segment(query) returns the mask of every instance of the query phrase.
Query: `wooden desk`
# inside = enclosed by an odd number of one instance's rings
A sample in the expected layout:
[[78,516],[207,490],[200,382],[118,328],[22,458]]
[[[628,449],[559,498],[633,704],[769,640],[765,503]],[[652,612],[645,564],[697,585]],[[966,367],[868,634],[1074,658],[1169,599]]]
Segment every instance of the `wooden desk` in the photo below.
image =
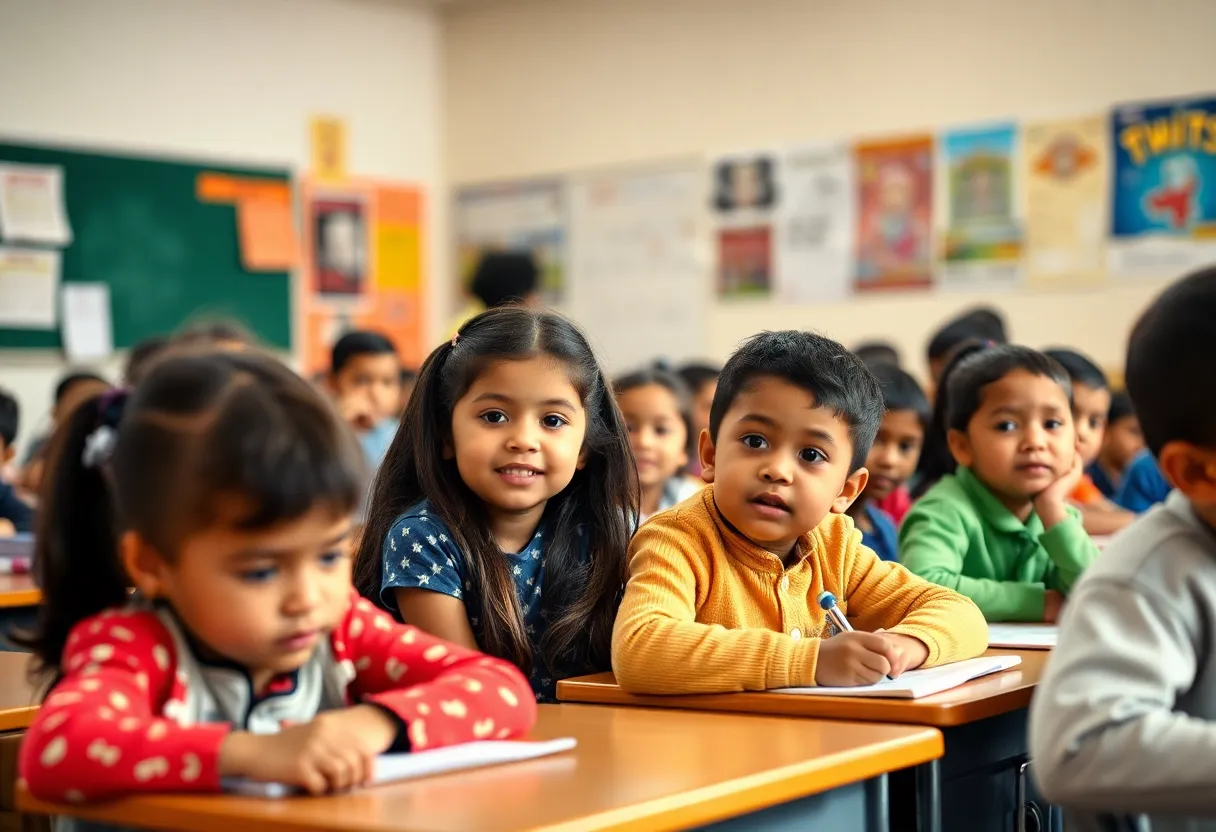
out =
[[[893,779],[893,829],[908,815],[919,818],[919,829],[976,832],[1007,829],[1010,814],[1018,810],[1010,789],[999,784],[1013,784],[1028,754],[1027,721],[1030,698],[1045,668],[1050,652],[995,649],[986,654],[1017,654],[1023,662],[1011,670],[974,680],[950,691],[916,700],[872,699],[769,693],[742,693],[683,696],[636,696],[621,690],[610,673],[559,681],[556,695],[563,701],[665,708],[911,724],[942,728],[946,749],[943,759],[920,766],[913,775]],[[992,826],[985,826],[977,819],[991,818]],[[943,809],[943,793],[949,798]]]
[[25,574],[11,575],[0,575],[0,608],[27,607],[39,604],[42,599],[41,591],[35,586],[32,576]]
[[27,672],[30,655],[26,653],[8,652],[0,652],[0,732],[26,729],[32,721],[38,710],[40,699],[38,694],[28,681]]
[[129,826],[234,832],[274,830],[397,830],[479,832],[685,829],[715,823],[714,830],[788,828],[794,818],[806,828],[885,831],[885,772],[938,758],[942,750],[941,734],[932,728],[571,705],[543,705],[533,739],[575,736],[580,744],[572,752],[544,759],[381,786],[342,796],[271,801],[223,796],[143,796],[92,807],[56,807],[39,803],[23,792],[18,798],[21,810],[48,813],[67,811],[78,817]]

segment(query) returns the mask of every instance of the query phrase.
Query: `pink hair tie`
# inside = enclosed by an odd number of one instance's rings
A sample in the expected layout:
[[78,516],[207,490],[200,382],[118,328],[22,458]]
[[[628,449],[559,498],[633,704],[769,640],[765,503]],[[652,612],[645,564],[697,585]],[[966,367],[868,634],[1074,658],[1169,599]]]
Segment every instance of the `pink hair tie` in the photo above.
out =
[[451,342],[451,345],[454,349],[460,337],[460,333],[458,332],[453,335]]

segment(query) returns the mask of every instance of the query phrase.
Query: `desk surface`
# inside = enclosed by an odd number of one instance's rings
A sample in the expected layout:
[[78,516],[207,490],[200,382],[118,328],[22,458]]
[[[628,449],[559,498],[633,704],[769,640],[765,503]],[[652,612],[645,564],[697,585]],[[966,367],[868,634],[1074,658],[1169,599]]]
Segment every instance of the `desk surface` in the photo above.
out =
[[27,679],[27,671],[30,654],[14,652],[0,652],[0,731],[12,731],[26,728],[32,721],[38,710],[39,697]]
[[35,585],[32,577],[27,574],[10,574],[8,575],[0,575],[0,608],[25,607],[37,605],[41,602],[42,596],[40,591]]
[[[95,821],[185,830],[223,829],[227,832],[301,830],[413,830],[417,832],[537,830],[548,832],[679,829],[741,815],[941,757],[944,742],[939,731],[922,727],[657,711],[649,709],[543,705],[533,740],[573,736],[580,742],[576,750],[548,758],[380,786],[343,796],[272,801],[233,797],[153,796],[126,799],[97,807],[70,807],[73,814]],[[18,804],[26,811],[54,811],[21,791]]]
[[611,672],[558,681],[557,695],[561,701],[601,704],[671,708],[898,723],[939,727],[951,727],[1026,708],[1045,667],[1050,651],[989,650],[985,655],[1021,655],[1022,663],[1009,671],[983,677],[939,694],[914,700],[796,695],[764,692],[674,696],[632,695],[621,690]]

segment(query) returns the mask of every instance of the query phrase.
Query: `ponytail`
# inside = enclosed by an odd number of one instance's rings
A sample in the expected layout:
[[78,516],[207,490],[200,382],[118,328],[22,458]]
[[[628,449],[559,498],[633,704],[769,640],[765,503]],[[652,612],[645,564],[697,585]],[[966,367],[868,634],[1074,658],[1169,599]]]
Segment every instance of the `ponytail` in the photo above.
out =
[[33,573],[44,597],[34,633],[20,634],[13,640],[34,652],[41,673],[57,672],[69,632],[79,621],[125,601],[128,581],[118,555],[118,533],[112,496],[106,474],[107,443],[112,446],[116,419],[122,409],[122,400],[109,393],[85,400],[60,423],[51,439],[47,471],[42,483],[36,528]]

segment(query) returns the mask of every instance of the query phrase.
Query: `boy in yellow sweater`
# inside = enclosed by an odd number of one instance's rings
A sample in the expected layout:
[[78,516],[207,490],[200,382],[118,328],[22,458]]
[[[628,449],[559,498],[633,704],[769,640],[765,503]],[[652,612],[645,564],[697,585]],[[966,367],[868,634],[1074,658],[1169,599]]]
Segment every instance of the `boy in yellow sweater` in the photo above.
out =
[[[978,608],[966,597],[918,578],[899,565],[882,561],[864,545],[845,511],[866,485],[864,462],[884,414],[881,387],[862,363],[837,342],[809,332],[764,332],[747,340],[722,369],[708,427],[698,439],[704,478],[710,487],[650,521],[637,532],[630,547],[630,577],[614,628],[612,662],[619,684],[631,692],[664,694],[724,692],[818,685],[863,685],[916,668],[975,657],[987,647],[987,625]],[[816,600],[823,589],[832,592],[856,632],[833,633]]]

